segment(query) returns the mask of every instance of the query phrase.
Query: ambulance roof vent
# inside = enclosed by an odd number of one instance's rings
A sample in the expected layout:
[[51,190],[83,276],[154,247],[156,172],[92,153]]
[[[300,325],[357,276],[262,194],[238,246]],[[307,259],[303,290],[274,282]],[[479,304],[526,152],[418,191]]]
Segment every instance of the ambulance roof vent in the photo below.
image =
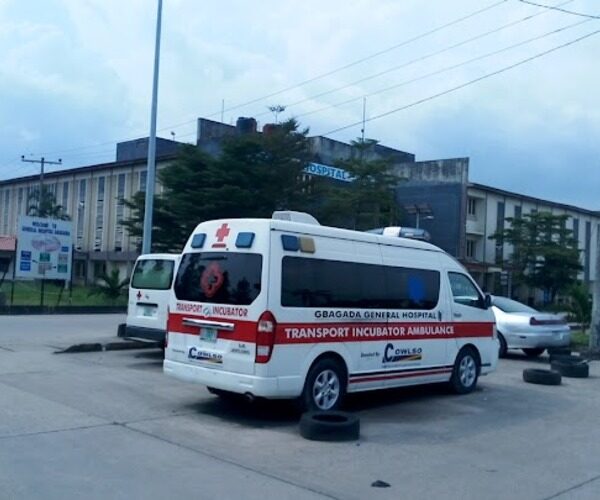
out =
[[320,225],[317,219],[308,213],[295,211],[274,211],[271,219],[282,220],[301,223],[315,225]]

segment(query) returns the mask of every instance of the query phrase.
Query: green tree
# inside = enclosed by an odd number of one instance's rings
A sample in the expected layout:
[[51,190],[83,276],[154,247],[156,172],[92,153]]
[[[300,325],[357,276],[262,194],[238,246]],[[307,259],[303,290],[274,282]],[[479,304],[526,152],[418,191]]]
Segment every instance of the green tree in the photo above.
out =
[[337,162],[336,166],[347,171],[352,179],[352,182],[334,182],[324,179],[315,180],[315,193],[324,201],[316,208],[317,218],[325,224],[360,230],[372,229],[383,226],[397,225],[400,215],[395,198],[395,188],[400,179],[392,173],[390,161],[385,159],[367,159],[368,154],[378,142],[371,139],[359,139],[351,143],[357,153],[352,158]]
[[509,225],[502,231],[496,233],[490,237],[501,244],[506,243],[512,245],[513,250],[506,264],[512,269],[514,281],[519,284],[524,284],[547,291],[553,303],[557,294],[566,291],[576,283],[578,273],[582,268],[580,263],[577,242],[573,236],[572,231],[566,228],[567,215],[556,215],[549,212],[533,212],[518,218],[505,218]]
[[592,312],[592,300],[591,295],[587,287],[583,283],[579,282],[571,287],[570,292],[571,305],[570,310],[577,320],[582,326],[582,330],[585,332],[590,325]]
[[90,292],[90,295],[100,295],[105,297],[113,304],[121,297],[124,295],[125,291],[129,284],[129,278],[121,279],[120,276],[119,270],[115,268],[109,273],[111,274],[103,273],[99,276],[95,285]]
[[42,186],[41,197],[40,196],[40,190],[36,189],[29,194],[27,201],[27,215],[45,218],[49,218],[63,220],[70,220],[70,217],[66,214],[65,209],[61,205],[57,204],[55,196],[51,190],[46,186]]
[[[240,217],[268,217],[277,209],[307,210],[311,199],[311,192],[303,178],[302,172],[310,159],[310,150],[307,138],[308,130],[301,130],[294,119],[272,126],[269,133],[237,135],[223,142],[222,153],[217,157],[212,157],[193,146],[183,147],[174,162],[160,171],[158,175],[163,188],[163,195],[155,198],[153,222],[153,251],[180,251],[192,230],[202,221],[221,218]],[[123,223],[131,235],[140,237],[142,233],[144,208],[144,193],[137,193],[132,199],[125,202],[131,210],[131,216]]]

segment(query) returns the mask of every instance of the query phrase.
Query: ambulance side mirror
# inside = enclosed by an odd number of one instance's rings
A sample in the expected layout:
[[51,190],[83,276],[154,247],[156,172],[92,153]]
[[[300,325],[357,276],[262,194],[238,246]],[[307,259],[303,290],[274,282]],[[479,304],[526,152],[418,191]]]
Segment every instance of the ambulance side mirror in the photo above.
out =
[[492,304],[492,299],[491,295],[486,293],[484,299],[484,305],[485,309],[487,309],[491,308]]

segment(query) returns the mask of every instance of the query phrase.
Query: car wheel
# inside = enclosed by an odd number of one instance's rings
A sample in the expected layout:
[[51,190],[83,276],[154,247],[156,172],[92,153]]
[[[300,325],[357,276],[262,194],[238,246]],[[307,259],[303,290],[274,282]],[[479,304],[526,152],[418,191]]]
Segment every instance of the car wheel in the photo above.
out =
[[506,357],[507,351],[507,344],[505,339],[503,335],[499,332],[498,331],[499,349],[499,357],[502,358]]
[[357,416],[344,412],[334,411],[318,412],[309,412],[302,415],[299,426],[301,435],[305,438],[310,440],[325,441],[341,441],[358,440],[360,433],[360,422]]
[[532,368],[523,370],[523,380],[528,383],[546,385],[560,385],[562,379],[561,375],[558,371],[541,369],[535,369]]
[[458,354],[456,358],[450,382],[450,386],[454,393],[465,394],[471,392],[475,389],[480,371],[480,363],[478,354],[473,348],[465,347]]
[[589,366],[587,362],[583,361],[576,362],[570,361],[555,361],[551,363],[552,370],[556,370],[558,372],[563,376],[573,378],[587,378],[589,375]]
[[314,364],[309,371],[300,400],[302,409],[310,411],[331,411],[339,408],[346,392],[346,373],[342,365],[337,360],[330,358],[323,358]]
[[523,349],[522,349],[526,356],[532,358],[540,356],[545,350],[545,348],[525,348]]

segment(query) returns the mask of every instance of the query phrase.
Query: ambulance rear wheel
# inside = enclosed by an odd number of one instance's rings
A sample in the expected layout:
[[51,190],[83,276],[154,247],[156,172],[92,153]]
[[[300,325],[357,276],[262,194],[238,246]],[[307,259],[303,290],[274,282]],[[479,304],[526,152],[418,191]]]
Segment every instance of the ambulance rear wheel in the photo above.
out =
[[339,408],[345,395],[347,382],[346,372],[342,364],[334,358],[322,358],[315,363],[309,371],[300,400],[302,409],[306,411],[328,411],[335,410]]

